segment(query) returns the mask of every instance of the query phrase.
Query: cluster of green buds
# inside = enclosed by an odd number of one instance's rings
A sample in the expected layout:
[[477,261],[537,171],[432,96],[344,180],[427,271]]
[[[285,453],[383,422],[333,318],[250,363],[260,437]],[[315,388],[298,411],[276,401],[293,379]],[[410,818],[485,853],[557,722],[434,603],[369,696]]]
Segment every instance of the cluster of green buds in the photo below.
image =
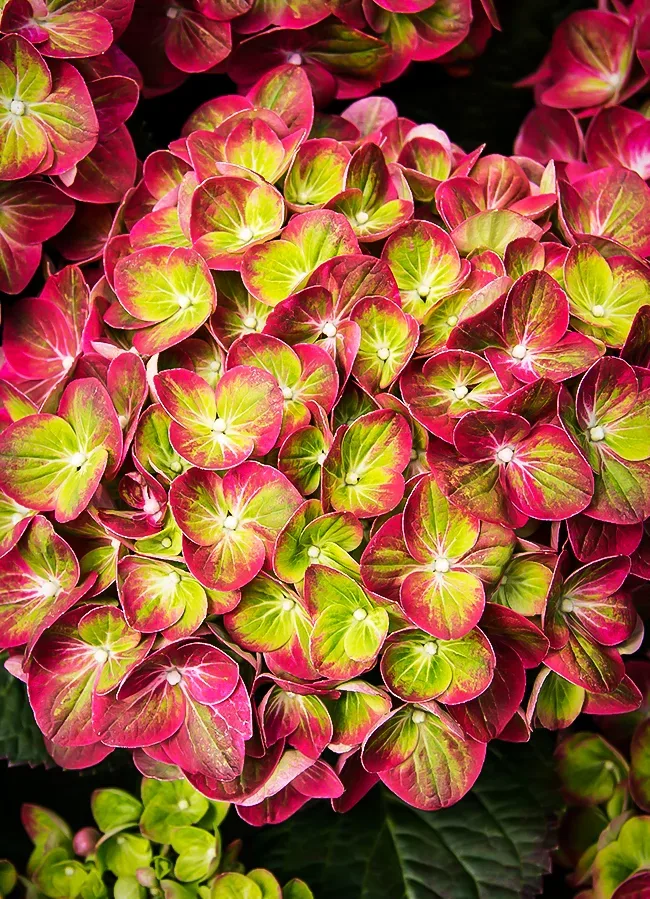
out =
[[223,848],[219,827],[228,811],[229,803],[208,800],[184,780],[165,781],[143,778],[140,798],[118,788],[99,789],[92,794],[91,805],[95,826],[85,827],[75,833],[56,813],[36,805],[23,805],[22,822],[34,846],[23,877],[10,861],[0,861],[0,897],[23,894],[29,899],[109,899],[250,899],[313,899],[313,894],[303,881],[294,879],[282,887],[273,874],[262,868],[247,871],[239,859],[242,842],[238,839]]

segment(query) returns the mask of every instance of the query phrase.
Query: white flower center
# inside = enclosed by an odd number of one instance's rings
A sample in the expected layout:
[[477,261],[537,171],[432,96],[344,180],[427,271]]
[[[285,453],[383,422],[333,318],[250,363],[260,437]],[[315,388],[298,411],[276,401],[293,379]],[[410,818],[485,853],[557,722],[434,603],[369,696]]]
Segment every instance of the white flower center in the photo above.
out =
[[109,654],[107,650],[100,648],[94,651],[93,656],[95,660],[98,664],[104,664],[108,660]]
[[86,453],[80,451],[75,453],[69,457],[69,464],[78,469],[82,467],[87,460],[87,456]]
[[178,472],[182,470],[182,465],[180,461],[178,460],[173,460],[170,464],[171,471],[172,470]]
[[320,555],[320,551],[319,547],[313,545],[308,548],[307,553],[310,559],[317,559]]
[[458,322],[458,316],[454,315],[452,315],[447,318],[447,325],[451,327],[454,327]]
[[430,286],[425,284],[420,284],[417,289],[417,292],[421,299],[424,299],[428,297],[430,290]]
[[591,441],[595,442],[599,442],[605,439],[605,429],[601,426],[590,427],[589,434]]
[[181,309],[185,309],[189,307],[193,303],[193,299],[189,296],[185,294],[177,295],[177,301],[178,305]]
[[426,716],[424,712],[420,710],[417,710],[412,713],[412,721],[416,724],[422,724],[425,720]]
[[293,399],[294,394],[292,389],[290,387],[286,386],[282,388],[282,394],[285,400],[289,400]]
[[74,868],[71,866],[66,866],[64,870],[64,874],[68,877],[72,877],[74,874]]
[[217,372],[221,370],[221,363],[217,360],[213,360],[215,361],[210,362],[209,367],[210,371],[215,372]]
[[317,457],[316,461],[320,466],[324,465],[324,463],[326,459],[327,458],[325,453],[321,452]]
[[297,66],[302,65],[302,57],[300,53],[293,53],[288,57],[287,62],[292,65]]
[[345,483],[352,486],[358,484],[359,480],[359,476],[354,472],[348,472],[345,476]]
[[163,537],[161,541],[161,546],[166,549],[170,548],[172,546],[172,542],[171,538],[167,537]]
[[425,643],[423,649],[426,654],[432,656],[436,655],[438,649],[436,643],[432,641]]
[[124,414],[120,414],[119,416],[118,414],[118,422],[120,426],[120,427],[123,431],[129,421],[128,416]]
[[592,312],[593,316],[599,318],[605,316],[605,309],[603,305],[597,304],[592,308]]
[[243,323],[246,328],[251,329],[255,329],[257,325],[257,319],[253,316],[248,316],[244,319]]
[[322,328],[322,332],[326,337],[331,338],[335,337],[337,333],[337,329],[335,325],[331,322],[327,322]]
[[184,799],[182,799],[178,801],[177,806],[179,810],[183,811],[189,808],[189,804],[188,800]]
[[452,390],[457,399],[462,399],[466,397],[469,392],[468,386],[463,385],[458,385]]
[[40,593],[42,597],[46,599],[51,598],[55,596],[60,592],[61,588],[60,584],[54,580],[49,581],[44,581],[41,587]]
[[211,430],[216,433],[225,433],[227,426],[226,421],[218,417],[211,426]]
[[377,355],[380,360],[385,361],[389,358],[390,354],[389,348],[385,347],[380,347],[377,351]]
[[112,538],[110,541],[110,545],[112,549],[116,550],[120,548],[121,544],[121,542],[116,538]]
[[413,450],[412,448],[410,455],[410,459],[412,462],[417,460],[418,458],[418,451],[414,448]]
[[182,677],[181,672],[175,669],[170,671],[169,671],[166,677],[167,682],[172,686],[175,686],[181,683]]
[[561,611],[565,613],[569,613],[573,611],[574,607],[574,602],[570,599],[564,599],[561,604]]
[[356,222],[361,225],[366,224],[370,216],[364,211],[359,211],[355,216]]
[[26,111],[26,107],[24,102],[17,99],[11,101],[10,107],[10,111],[13,115],[18,116],[23,116]]
[[154,515],[160,511],[160,505],[157,500],[153,497],[148,497],[145,501],[143,506],[143,510],[145,514],[150,515]]
[[436,572],[443,573],[447,573],[450,569],[450,564],[449,560],[443,557],[440,557],[435,560],[434,568]]
[[61,358],[61,366],[65,371],[69,371],[75,361],[73,356],[68,355]]
[[10,522],[12,526],[15,526],[21,523],[23,519],[23,516],[18,511],[11,516]]
[[238,525],[238,519],[232,515],[227,515],[223,522],[223,527],[229,530],[235,530]]
[[358,621],[362,621],[366,619],[368,614],[366,610],[361,608],[357,608],[353,613],[353,617]]
[[518,344],[512,349],[511,353],[512,357],[518,360],[523,360],[527,354],[527,348],[522,344]]
[[242,227],[238,233],[238,237],[242,242],[246,242],[250,241],[253,237],[253,230],[249,227]]
[[295,601],[291,599],[285,599],[282,604],[282,610],[286,612],[292,611],[295,605]]
[[508,447],[504,447],[497,452],[497,459],[501,462],[506,463],[506,464],[512,461],[514,454],[513,448]]
[[174,586],[178,585],[181,581],[181,577],[178,573],[174,571],[168,575],[168,580],[171,585]]

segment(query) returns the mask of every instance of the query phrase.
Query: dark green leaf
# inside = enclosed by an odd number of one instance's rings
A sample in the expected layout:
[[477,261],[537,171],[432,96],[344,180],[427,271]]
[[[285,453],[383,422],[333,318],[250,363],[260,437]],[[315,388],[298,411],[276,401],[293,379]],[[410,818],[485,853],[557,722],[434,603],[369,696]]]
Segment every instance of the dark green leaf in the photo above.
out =
[[274,871],[278,877],[296,876],[305,879],[319,899],[474,899],[528,899],[542,892],[542,875],[550,869],[550,849],[554,846],[555,813],[562,807],[552,768],[553,736],[541,732],[530,744],[491,744],[483,771],[473,791],[454,807],[433,813],[420,812],[407,806],[385,791],[375,790],[347,816],[324,811],[322,804],[308,808],[281,826],[266,829],[256,835],[253,849],[256,862]]
[[51,766],[52,762],[46,750],[41,733],[36,724],[31,707],[28,701],[25,685],[9,673],[4,666],[4,655],[0,655],[0,758],[8,760],[11,765],[27,764],[31,766],[44,764]]

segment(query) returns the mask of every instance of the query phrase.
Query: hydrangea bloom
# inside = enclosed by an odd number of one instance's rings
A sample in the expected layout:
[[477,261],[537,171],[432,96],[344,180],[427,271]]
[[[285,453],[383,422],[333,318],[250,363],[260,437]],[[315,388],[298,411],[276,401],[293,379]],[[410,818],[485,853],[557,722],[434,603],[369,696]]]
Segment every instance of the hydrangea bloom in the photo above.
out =
[[3,73],[0,83],[0,132],[1,136],[0,185],[0,289],[7,293],[18,294],[26,287],[39,265],[43,242],[58,235],[56,248],[71,262],[85,262],[100,255],[118,203],[135,182],[137,161],[134,146],[125,123],[137,105],[141,80],[138,70],[115,43],[128,23],[134,0],[116,3],[111,0],[63,0],[7,0],[0,13],[0,63]]
[[[403,120],[382,97],[356,101],[342,115],[314,118],[313,92],[303,67],[286,64],[264,75],[247,93],[210,100],[190,117],[181,137],[145,160],[142,182],[123,200],[104,251],[102,275],[90,287],[74,265],[50,276],[40,297],[17,303],[5,330],[0,447],[0,647],[11,651],[8,668],[23,680],[53,759],[70,768],[91,766],[118,747],[132,750],[139,770],[162,777],[184,777],[210,799],[234,802],[241,817],[254,825],[283,821],[311,798],[330,799],[338,811],[348,809],[378,781],[415,807],[432,811],[457,801],[475,783],[490,739],[526,741],[534,726],[558,727],[567,719],[559,698],[596,713],[636,709],[642,696],[622,661],[643,639],[634,592],[648,573],[644,522],[650,515],[650,425],[648,223],[650,190],[639,176],[614,164],[571,184],[551,163],[462,151],[438,127]],[[529,669],[537,671],[532,693],[525,688]]]

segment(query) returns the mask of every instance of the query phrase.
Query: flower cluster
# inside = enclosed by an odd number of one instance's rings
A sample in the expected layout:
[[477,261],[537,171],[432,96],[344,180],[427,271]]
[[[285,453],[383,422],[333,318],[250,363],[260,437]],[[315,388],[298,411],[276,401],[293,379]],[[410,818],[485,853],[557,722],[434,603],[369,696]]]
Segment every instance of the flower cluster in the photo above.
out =
[[260,868],[247,871],[238,859],[241,840],[223,847],[219,827],[228,812],[228,803],[208,801],[186,781],[143,778],[140,799],[121,789],[109,788],[96,790],[91,796],[91,808],[95,826],[83,827],[74,834],[65,821],[49,809],[29,804],[22,806],[22,823],[33,845],[26,877],[20,876],[11,862],[0,859],[0,894],[8,897],[19,883],[26,893],[58,899],[107,899],[111,896],[162,899],[230,899],[235,896],[251,899],[313,899],[313,894],[303,881],[294,878],[282,888],[272,873]]
[[[180,139],[146,159],[142,181],[120,207],[92,290],[76,266],[50,276],[40,297],[18,302],[5,326],[0,447],[0,647],[12,651],[6,666],[23,680],[53,759],[68,768],[91,766],[118,747],[129,749],[143,774],[186,778],[208,798],[235,803],[240,816],[254,825],[284,820],[311,798],[330,798],[338,811],[349,808],[378,781],[418,808],[431,810],[454,803],[474,784],[491,739],[526,741],[534,726],[563,727],[562,697],[570,693],[575,714],[633,710],[642,697],[622,661],[643,639],[634,593],[649,573],[644,520],[650,516],[650,277],[643,257],[650,253],[650,190],[637,174],[612,165],[571,184],[533,160],[461,151],[439,128],[402,119],[384,98],[359,99],[340,116],[320,117],[315,134],[311,87],[302,67],[285,65],[264,76],[248,93],[210,100],[190,117]],[[528,669],[538,669],[532,692],[526,690]]]
[[365,0],[357,3],[344,0],[166,0],[137,0],[131,22],[121,43],[142,70],[147,94],[161,94],[181,84],[191,73],[226,71],[241,89],[250,87],[261,75],[285,63],[303,67],[309,77],[319,106],[333,100],[363,97],[384,82],[396,79],[413,60],[451,63],[481,54],[493,29],[500,27],[492,0]]
[[[580,890],[580,899],[633,899],[645,896],[650,888],[650,859],[647,848],[650,830],[650,806],[650,770],[648,764],[650,744],[650,722],[648,701],[650,694],[650,665],[645,661],[631,661],[625,667],[642,692],[644,705],[638,711],[616,716],[603,715],[596,720],[607,739],[595,732],[576,732],[562,739],[556,752],[556,766],[568,806],[560,823],[560,845],[556,861],[569,870],[568,882]],[[567,709],[573,703],[569,690],[560,702]]]
[[0,170],[0,290],[13,294],[20,293],[28,284],[40,264],[43,242],[58,235],[55,246],[71,262],[84,262],[100,256],[118,203],[135,182],[137,162],[134,146],[125,124],[139,100],[140,75],[136,67],[115,44],[129,21],[134,0],[117,3],[111,0],[7,0],[0,8],[0,118],[2,138]]
[[[571,182],[603,167],[621,166],[637,173],[644,179],[650,178],[650,134],[642,92],[650,79],[650,10],[645,0],[635,0],[628,4],[615,0],[605,0],[598,10],[578,11],[567,18],[556,31],[550,50],[536,73],[523,81],[520,85],[534,87],[537,107],[528,114],[520,130],[515,146],[515,153],[528,156],[544,164],[551,158],[562,165],[563,176]],[[635,103],[638,108],[623,106],[628,101]]]

